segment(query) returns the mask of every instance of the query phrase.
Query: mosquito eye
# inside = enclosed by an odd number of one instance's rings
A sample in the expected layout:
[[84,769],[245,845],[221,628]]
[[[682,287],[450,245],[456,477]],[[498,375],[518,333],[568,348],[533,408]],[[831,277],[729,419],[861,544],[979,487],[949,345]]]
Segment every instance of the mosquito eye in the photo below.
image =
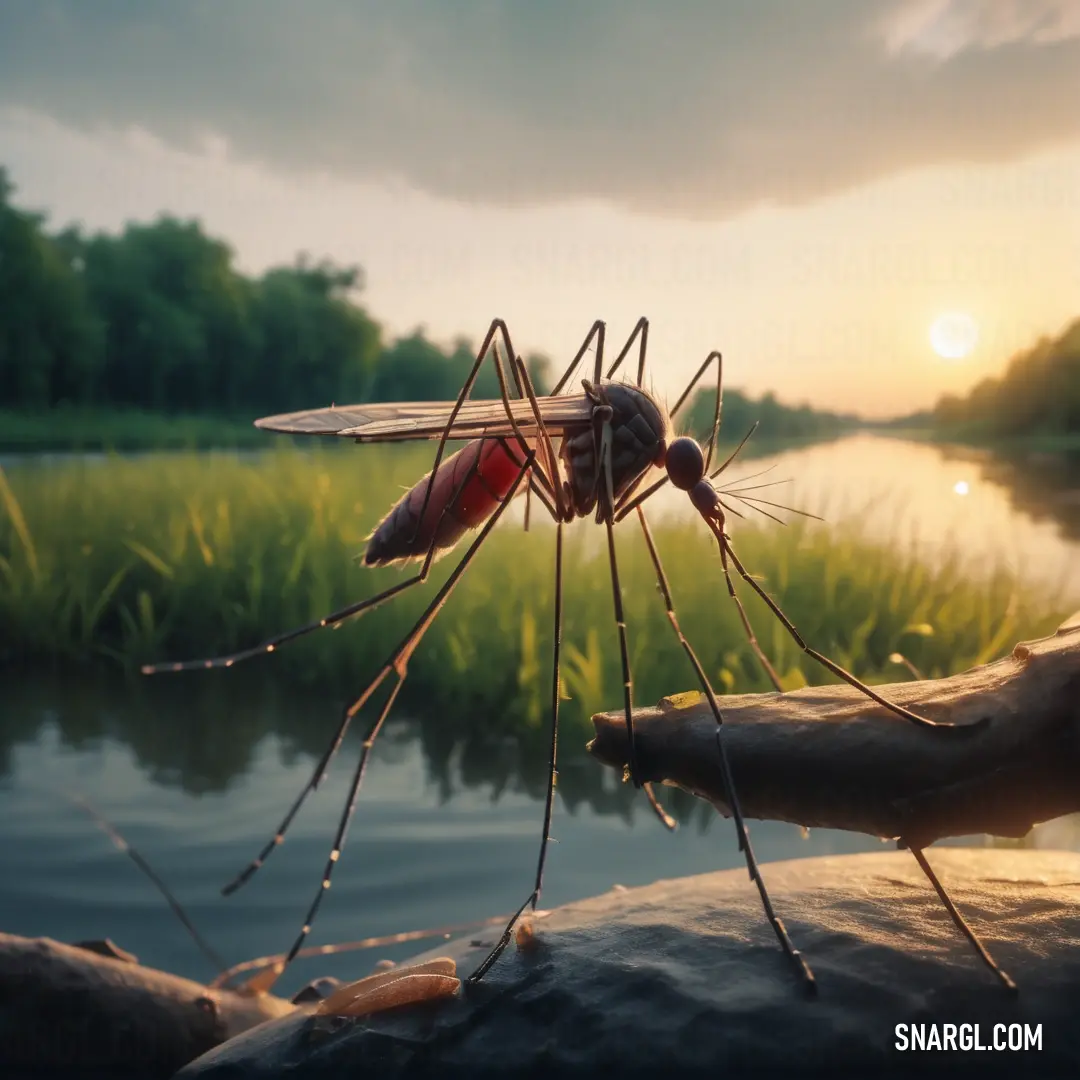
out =
[[669,446],[666,457],[666,468],[673,484],[681,490],[688,491],[703,478],[704,470],[704,460],[700,446],[690,437],[681,437],[674,440]]

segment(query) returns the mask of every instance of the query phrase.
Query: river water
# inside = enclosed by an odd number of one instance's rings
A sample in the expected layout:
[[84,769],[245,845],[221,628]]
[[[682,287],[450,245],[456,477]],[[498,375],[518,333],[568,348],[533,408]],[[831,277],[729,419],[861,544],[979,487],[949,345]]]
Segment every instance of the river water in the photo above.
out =
[[[333,724],[334,703],[296,699],[263,683],[222,697],[161,683],[151,692],[115,676],[23,677],[9,670],[0,680],[0,930],[70,941],[108,936],[149,964],[205,980],[214,973],[153,887],[68,796],[80,792],[115,825],[172,888],[206,938],[229,963],[287,948],[318,885],[350,776],[339,766],[298,817],[287,840],[247,887],[225,900],[218,889],[258,851],[310,774],[314,756],[286,734],[282,717],[315,729],[310,745],[319,745],[321,725]],[[375,753],[354,825],[311,941],[322,943],[452,924],[510,911],[531,888],[541,817],[537,768],[520,769],[512,745],[489,746],[466,757],[444,750],[435,716],[393,724]],[[1080,461],[1050,456],[1007,459],[979,452],[861,435],[754,460],[754,469],[774,467],[769,478],[794,477],[793,504],[837,520],[854,513],[876,534],[917,548],[931,562],[958,548],[983,569],[1005,564],[1034,588],[1051,589],[1059,602],[1080,609]],[[581,752],[581,740],[565,749],[543,901],[552,905],[624,885],[740,865],[732,826],[683,800],[684,827],[668,836],[629,791]],[[881,848],[873,838],[754,822],[754,844],[762,861]],[[298,963],[284,981],[286,991],[320,973],[356,978],[382,957],[402,960],[432,943],[417,943]],[[1037,829],[1035,844],[1080,847],[1080,833],[1068,821]],[[353,763],[360,745],[349,740],[342,756]]]

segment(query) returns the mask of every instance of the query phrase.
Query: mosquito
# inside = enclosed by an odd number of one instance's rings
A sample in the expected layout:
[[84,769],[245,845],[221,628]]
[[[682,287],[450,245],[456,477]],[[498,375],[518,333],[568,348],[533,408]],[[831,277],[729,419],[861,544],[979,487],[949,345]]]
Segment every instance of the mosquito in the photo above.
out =
[[[815,977],[774,910],[749,839],[725,748],[722,710],[701,662],[681,629],[663,565],[645,514],[644,503],[669,483],[684,491],[717,542],[725,582],[752,650],[778,691],[779,678],[760,646],[734,584],[733,570],[762,600],[801,649],[815,661],[906,722],[925,728],[930,738],[970,733],[984,724],[955,725],[933,721],[887,699],[810,645],[741,561],[726,530],[726,513],[743,516],[730,504],[736,500],[773,518],[767,507],[791,509],[749,492],[760,488],[715,484],[743,450],[756,425],[714,469],[722,413],[723,361],[720,352],[711,351],[669,413],[644,384],[649,322],[641,318],[605,372],[606,324],[597,319],[549,396],[538,396],[503,319],[492,321],[456,401],[334,406],[259,419],[255,426],[274,432],[351,438],[360,443],[439,440],[432,469],[398,501],[368,537],[363,562],[372,567],[421,564],[415,573],[390,588],[240,652],[208,659],[145,666],[146,674],[227,667],[266,654],[302,636],[371,611],[428,578],[433,563],[474,530],[480,530],[429,604],[362,693],[344,708],[332,739],[272,838],[223,892],[230,895],[254,875],[283,838],[306,797],[320,785],[355,716],[389,678],[393,685],[367,731],[321,882],[294,943],[272,975],[276,978],[302,949],[338,862],[373,747],[407,675],[407,664],[454,588],[516,495],[526,495],[525,524],[533,497],[555,522],[553,640],[548,781],[534,885],[492,949],[467,981],[479,982],[509,944],[517,920],[540,899],[554,803],[558,738],[564,525],[591,516],[606,532],[616,632],[621,661],[630,781],[644,791],[660,820],[675,827],[641,776],[634,734],[631,673],[614,529],[627,516],[636,515],[654,568],[668,618],[716,720],[719,761],[740,850],[776,938],[807,991],[815,991]],[[711,434],[704,450],[692,437],[675,435],[672,424],[712,366],[716,371],[716,387]],[[1007,984],[1012,985],[953,905],[919,849],[911,849],[958,926],[988,966]],[[499,400],[475,401],[469,397],[483,363],[493,363],[501,392]],[[634,381],[615,381],[615,375],[636,346],[637,368]],[[581,379],[581,391],[566,390],[591,349],[593,377]],[[445,458],[448,440],[469,440],[463,448]]]

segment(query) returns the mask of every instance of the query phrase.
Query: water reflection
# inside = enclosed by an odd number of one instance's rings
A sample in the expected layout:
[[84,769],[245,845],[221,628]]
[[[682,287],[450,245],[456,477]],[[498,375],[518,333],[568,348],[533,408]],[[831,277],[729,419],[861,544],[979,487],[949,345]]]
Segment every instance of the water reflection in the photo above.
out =
[[1053,588],[1060,595],[1080,602],[1080,454],[1006,454],[987,449],[914,442],[867,433],[860,433],[837,441],[773,455],[754,465],[773,468],[770,476],[795,478],[783,489],[790,504],[838,521],[854,515],[870,535],[893,542],[900,549],[912,543],[931,563],[959,553],[961,566],[975,574],[1001,567],[1017,575],[1022,584]]
[[[46,678],[8,671],[0,684],[0,928],[67,939],[113,936],[148,962],[204,979],[208,973],[157,896],[60,793],[80,789],[109,815],[173,885],[209,938],[232,961],[287,945],[317,883],[359,746],[354,733],[329,781],[297,820],[291,838],[249,887],[226,904],[216,891],[257,851],[307,778],[335,723],[340,701],[274,685],[264,667],[160,682],[87,671]],[[402,699],[403,721],[390,724],[377,751],[342,864],[315,934],[320,942],[471,920],[518,906],[531,883],[546,774],[547,737],[543,724],[497,735],[497,716],[448,716],[431,701]],[[1080,600],[1080,461],[1075,457],[1006,457],[859,434],[836,442],[769,454],[743,473],[775,465],[774,477],[794,476],[791,503],[838,519],[857,512],[870,532],[902,546],[912,540],[931,560],[958,549],[973,573],[1005,560],[1032,582],[1059,588],[1063,604]],[[589,728],[568,710],[560,752],[559,803],[544,900],[554,904],[623,884],[740,865],[732,831],[708,807],[676,791],[664,798],[687,827],[671,838],[661,831],[630,788],[584,754]],[[765,859],[880,848],[870,837],[815,831],[807,842],[793,826],[754,823],[755,846]],[[295,981],[320,973],[363,974],[366,961],[344,958],[298,967]],[[1077,847],[1076,825],[1056,823],[1039,831],[1035,842]],[[666,492],[670,513],[688,513],[685,496]],[[399,960],[417,950],[415,945],[385,952]]]
[[[264,698],[216,700],[209,694],[146,699],[127,709],[121,689],[98,682],[24,690],[3,722],[7,774],[0,782],[0,926],[11,932],[70,940],[110,936],[148,963],[203,979],[212,975],[154,891],[63,795],[78,790],[101,809],[171,885],[213,947],[231,963],[287,946],[318,881],[359,748],[354,740],[260,875],[227,902],[216,891],[252,857],[308,777],[326,734],[326,714],[267,690]],[[393,724],[376,749],[350,837],[314,936],[318,943],[461,922],[513,909],[524,899],[534,874],[545,764],[528,739],[493,743],[449,730],[439,715],[426,721]],[[730,831],[702,804],[685,797],[667,800],[687,826],[671,837],[655,822],[633,790],[583,755],[582,740],[570,731],[563,745],[554,845],[549,855],[545,901],[554,904],[604,891],[617,882],[629,885],[736,865],[741,859]],[[763,822],[754,837],[772,859],[876,847],[869,838],[821,833],[808,845],[793,826]],[[406,945],[368,957],[345,956],[297,965],[290,987],[320,972],[355,977],[382,955],[401,960],[422,946]]]
[[[297,770],[297,788],[304,769],[312,770],[333,731],[342,702],[297,691],[242,671],[189,676],[169,683],[102,672],[56,681],[39,678],[0,681],[0,692],[7,704],[0,725],[0,777],[13,775],[15,747],[39,742],[48,727],[63,752],[95,752],[112,743],[130,751],[135,765],[155,785],[176,788],[190,796],[229,793],[243,777],[258,775],[255,764],[269,744],[277,747],[282,766]],[[381,757],[391,768],[405,751],[418,752],[424,765],[424,781],[443,805],[473,788],[487,795],[493,804],[509,793],[540,801],[546,792],[548,740],[547,728],[524,726],[493,737],[489,722],[473,723],[469,714],[456,715],[407,701],[399,716],[391,721],[380,738]],[[592,727],[571,722],[564,726],[560,749],[559,795],[570,813],[587,806],[593,813],[632,820],[636,804],[633,789],[593,762],[584,749]],[[676,812],[709,821],[708,808],[681,792],[671,792]],[[359,753],[361,735],[354,728],[345,739],[340,769],[349,769]]]
[[987,452],[982,463],[984,476],[991,482],[999,485],[1006,490],[1013,508],[1037,521],[1048,521],[1057,525],[1061,536],[1073,541],[1080,541],[1080,453],[1029,453],[1006,455]]
[[[110,936],[146,963],[203,980],[213,975],[155,891],[64,796],[80,791],[105,813],[170,884],[210,944],[231,963],[288,946],[317,885],[358,749],[354,742],[295,823],[288,839],[247,888],[225,901],[217,891],[254,855],[309,774],[325,733],[325,714],[265,688],[265,696],[222,700],[209,693],[143,701],[129,710],[121,691],[96,682],[26,689],[4,714],[5,775],[0,781],[0,927],[10,932],[72,940]],[[511,910],[521,902],[531,885],[540,825],[544,757],[513,741],[471,743],[432,718],[393,725],[377,749],[343,858],[316,927],[314,944],[463,922]],[[732,828],[702,803],[663,792],[685,825],[673,836],[663,831],[630,788],[581,754],[581,739],[567,733],[545,885],[545,903],[552,905],[627,885],[742,865]],[[881,842],[861,835],[814,829],[807,840],[794,825],[753,822],[754,847],[763,860],[882,849]],[[425,946],[411,943],[377,952],[304,961],[291,970],[284,991],[318,974],[359,977],[381,956],[401,961]],[[1032,841],[1042,846],[1077,846],[1076,824],[1057,821]]]

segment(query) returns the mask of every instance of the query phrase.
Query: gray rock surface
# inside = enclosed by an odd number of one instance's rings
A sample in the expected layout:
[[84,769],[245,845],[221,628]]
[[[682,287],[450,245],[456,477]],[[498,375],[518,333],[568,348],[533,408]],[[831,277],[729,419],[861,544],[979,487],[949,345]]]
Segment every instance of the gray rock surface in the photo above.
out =
[[[1015,998],[1006,993],[957,932],[908,852],[796,860],[763,867],[777,909],[818,978],[818,994],[807,998],[773,937],[744,871],[727,871],[612,892],[558,909],[535,924],[537,942],[529,950],[511,946],[483,982],[448,1002],[329,1024],[304,1013],[268,1022],[220,1046],[181,1070],[176,1079],[301,1077],[654,1076],[758,1077],[763,1076],[1080,1076],[1080,854],[1040,851],[933,848],[928,857],[965,915],[1021,989]],[[894,1048],[896,1024],[980,1024],[980,1042],[991,1045],[997,1024],[1041,1025],[1041,1051],[900,1051]],[[464,976],[486,953],[467,939],[422,955],[454,955]]]

